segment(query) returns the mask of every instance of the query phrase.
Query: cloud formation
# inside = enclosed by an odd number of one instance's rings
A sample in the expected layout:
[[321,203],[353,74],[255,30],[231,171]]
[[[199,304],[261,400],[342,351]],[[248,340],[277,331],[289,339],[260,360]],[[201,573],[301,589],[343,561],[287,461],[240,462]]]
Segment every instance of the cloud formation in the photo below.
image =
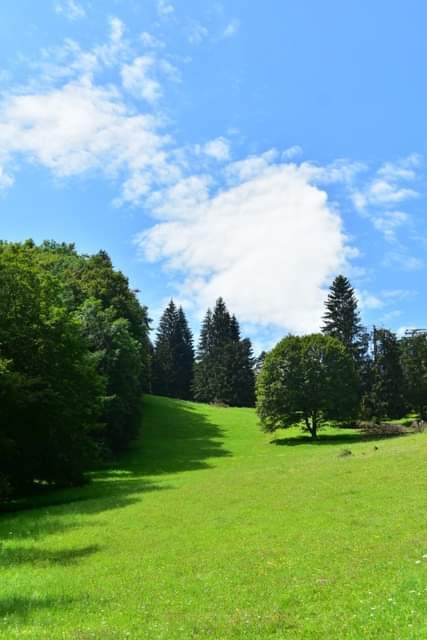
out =
[[203,310],[222,294],[242,321],[259,325],[272,324],[291,331],[310,331],[318,329],[325,294],[324,286],[337,271],[345,266],[347,255],[347,245],[339,214],[330,204],[326,193],[312,183],[309,167],[273,162],[259,157],[248,160],[245,168],[242,162],[226,166],[227,174],[235,176],[234,183],[212,194],[208,179],[187,179],[159,196],[153,204],[154,213],[161,217],[162,221],[138,237],[138,243],[147,259],[154,261],[163,260],[168,269],[182,274],[181,297],[196,301],[197,310]]

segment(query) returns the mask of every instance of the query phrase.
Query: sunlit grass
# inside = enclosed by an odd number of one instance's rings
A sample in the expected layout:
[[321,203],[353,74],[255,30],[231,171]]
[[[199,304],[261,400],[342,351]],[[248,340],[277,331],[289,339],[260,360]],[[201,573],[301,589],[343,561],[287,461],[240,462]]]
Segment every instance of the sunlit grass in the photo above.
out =
[[363,441],[356,431],[326,429],[314,445],[296,429],[271,436],[260,432],[253,410],[218,408],[151,397],[145,400],[144,430],[140,441],[119,465],[94,474],[92,485],[51,495],[35,508],[0,516],[1,551],[0,638],[9,639],[183,639],[346,639],[410,640],[427,638],[427,472],[427,433],[385,440]]

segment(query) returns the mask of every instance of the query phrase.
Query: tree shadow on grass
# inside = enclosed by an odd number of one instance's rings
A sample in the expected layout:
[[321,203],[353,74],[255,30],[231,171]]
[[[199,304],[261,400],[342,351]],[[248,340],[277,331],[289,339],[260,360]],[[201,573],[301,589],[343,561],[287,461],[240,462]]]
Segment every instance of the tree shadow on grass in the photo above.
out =
[[[11,596],[9,597],[0,597],[0,620],[6,623],[7,617],[18,617],[21,621],[25,621],[35,610],[42,609],[57,609],[62,606],[67,606],[73,603],[74,599],[67,597],[56,598],[52,597],[33,597]],[[7,636],[0,636],[6,640]],[[0,627],[0,635],[1,633],[1,625]]]
[[355,433],[331,434],[319,434],[315,440],[308,435],[304,435],[274,439],[269,443],[281,446],[288,446],[311,445],[315,446],[328,445],[344,445],[355,444],[361,442],[367,442],[371,441],[376,442],[383,440],[388,440],[400,437],[406,434],[396,434],[384,436],[372,435],[355,430]]
[[12,566],[28,564],[40,566],[50,566],[54,565],[67,566],[76,564],[81,560],[94,554],[100,550],[100,545],[88,545],[86,547],[56,550],[51,550],[39,549],[35,547],[26,547],[0,548],[0,567],[5,568],[9,568]]
[[129,450],[114,462],[88,474],[89,484],[79,487],[64,489],[41,488],[38,493],[0,507],[0,511],[7,512],[32,510],[31,518],[26,524],[19,522],[20,513],[17,513],[16,528],[11,520],[3,527],[0,519],[0,538],[8,539],[10,528],[14,537],[38,537],[82,525],[68,517],[65,521],[61,516],[88,515],[125,507],[142,500],[144,493],[171,489],[171,485],[159,480],[161,475],[193,470],[207,469],[212,466],[213,459],[231,455],[222,445],[223,430],[208,420],[192,403],[169,400],[165,398],[147,397],[144,403],[144,411],[140,436],[132,444]]
[[223,430],[200,413],[200,408],[190,403],[152,396],[147,398],[145,403],[141,435],[128,454],[124,456],[114,465],[93,474],[94,478],[100,480],[111,479],[115,475],[120,477],[143,476],[157,476],[185,471],[207,469],[213,467],[213,459],[230,456],[230,452],[223,447]]

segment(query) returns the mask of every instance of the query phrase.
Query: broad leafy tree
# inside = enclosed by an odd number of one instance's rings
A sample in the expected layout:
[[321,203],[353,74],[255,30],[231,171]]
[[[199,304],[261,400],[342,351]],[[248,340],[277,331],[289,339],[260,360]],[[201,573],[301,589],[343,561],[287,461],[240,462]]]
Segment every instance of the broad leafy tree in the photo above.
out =
[[272,351],[267,354],[257,380],[257,410],[264,428],[268,431],[289,427],[300,422],[313,438],[317,437],[318,430],[325,421],[343,421],[351,419],[357,411],[357,378],[353,361],[348,351],[341,341],[333,337],[314,334],[301,337],[289,336],[277,344]]

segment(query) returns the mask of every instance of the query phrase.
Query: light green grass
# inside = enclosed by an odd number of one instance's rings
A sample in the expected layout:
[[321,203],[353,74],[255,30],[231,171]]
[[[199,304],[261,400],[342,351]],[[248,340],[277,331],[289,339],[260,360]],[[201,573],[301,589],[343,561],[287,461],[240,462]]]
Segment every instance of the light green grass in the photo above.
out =
[[[51,498],[68,502],[0,516],[0,639],[69,640],[109,639],[173,640],[206,639],[423,640],[427,637],[427,508],[427,433],[364,443],[355,432],[329,430],[313,445],[296,431],[278,434],[279,444],[271,443],[272,436],[260,432],[254,410],[212,407],[151,397],[145,400],[144,432],[132,451],[115,467],[94,475],[94,483],[84,488],[53,494]],[[345,447],[352,455],[340,456]]]

